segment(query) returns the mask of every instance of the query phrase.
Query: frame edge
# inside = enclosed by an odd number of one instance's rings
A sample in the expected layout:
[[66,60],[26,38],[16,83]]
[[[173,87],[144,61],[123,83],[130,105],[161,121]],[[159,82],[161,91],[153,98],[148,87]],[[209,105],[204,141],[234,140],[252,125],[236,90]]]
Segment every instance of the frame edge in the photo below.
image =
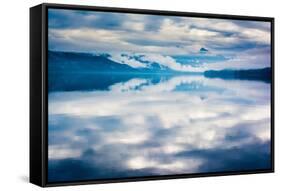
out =
[[29,135],[30,133],[29,142],[29,147],[30,151],[29,156],[30,156],[29,163],[29,182],[39,186],[44,186],[43,180],[44,174],[43,176],[42,151],[43,142],[42,131],[43,133],[42,122],[43,120],[41,115],[43,106],[42,103],[42,92],[40,91],[42,88],[42,44],[43,46],[42,37],[42,4],[35,6],[30,8],[30,45],[30,83],[30,94],[29,98],[30,104],[30,124]]

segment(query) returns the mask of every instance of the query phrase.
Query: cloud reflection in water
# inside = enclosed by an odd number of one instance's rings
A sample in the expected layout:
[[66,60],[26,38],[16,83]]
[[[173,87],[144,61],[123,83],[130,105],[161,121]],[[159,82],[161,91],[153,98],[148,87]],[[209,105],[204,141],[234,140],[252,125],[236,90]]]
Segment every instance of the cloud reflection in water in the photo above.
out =
[[49,181],[65,181],[143,176],[190,173],[233,171],[265,169],[270,167],[270,85],[262,82],[233,80],[209,79],[199,75],[173,77],[153,83],[153,80],[139,77],[126,81],[113,84],[106,90],[49,92]]

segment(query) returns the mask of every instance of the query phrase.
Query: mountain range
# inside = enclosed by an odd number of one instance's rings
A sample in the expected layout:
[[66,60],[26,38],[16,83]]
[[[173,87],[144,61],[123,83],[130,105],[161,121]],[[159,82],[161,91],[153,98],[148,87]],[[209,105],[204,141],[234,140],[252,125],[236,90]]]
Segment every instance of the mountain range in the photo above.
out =
[[[133,67],[125,63],[115,61],[111,58],[109,54],[94,54],[86,53],[64,52],[48,51],[48,70],[51,72],[63,72],[67,71],[78,72],[94,72],[101,73],[105,72],[110,73],[129,73],[127,72],[134,73],[182,73],[182,72],[174,70],[166,66],[159,63],[153,62],[149,62],[141,60],[141,56],[137,57],[136,55],[133,60],[143,64],[146,67]],[[132,60],[132,57],[127,59]]]
[[48,51],[48,83],[49,91],[71,91],[79,89],[87,90],[94,89],[99,89],[101,90],[106,89],[113,84],[127,81],[134,78],[148,79],[153,83],[159,83],[160,81],[167,80],[177,75],[203,75],[207,78],[235,79],[244,80],[257,80],[271,83],[271,68],[243,70],[221,70],[219,71],[211,70],[199,73],[191,72],[182,72],[174,70],[164,65],[154,62],[144,61],[140,55],[134,55],[134,57],[125,54],[120,56],[127,57],[128,61],[133,60],[143,64],[146,67],[132,67],[124,62],[122,63],[114,61],[109,54],[96,54],[84,53],[64,52]]

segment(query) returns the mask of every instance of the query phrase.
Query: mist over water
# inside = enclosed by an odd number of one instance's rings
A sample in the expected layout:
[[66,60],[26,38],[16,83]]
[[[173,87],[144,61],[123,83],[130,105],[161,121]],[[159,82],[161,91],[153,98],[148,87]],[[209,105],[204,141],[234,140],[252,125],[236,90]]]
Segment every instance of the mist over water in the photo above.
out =
[[49,182],[132,177],[160,175],[234,171],[266,169],[270,168],[270,84],[263,81],[209,78],[199,75],[107,74],[79,73],[50,73],[48,81],[56,86],[49,86],[49,122],[48,137],[49,149],[48,178]]

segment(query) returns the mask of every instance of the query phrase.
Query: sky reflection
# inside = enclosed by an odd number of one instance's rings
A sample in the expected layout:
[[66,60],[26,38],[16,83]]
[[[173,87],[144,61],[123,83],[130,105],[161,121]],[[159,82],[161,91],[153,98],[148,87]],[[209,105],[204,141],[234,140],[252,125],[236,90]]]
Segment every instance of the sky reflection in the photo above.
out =
[[270,85],[265,82],[215,79],[209,79],[199,75],[187,75],[185,76],[175,76],[155,81],[151,78],[138,77],[119,82],[113,83],[107,89],[88,91],[61,91],[49,93],[49,181],[66,181],[160,175],[190,173],[234,171],[265,169],[270,167]]

